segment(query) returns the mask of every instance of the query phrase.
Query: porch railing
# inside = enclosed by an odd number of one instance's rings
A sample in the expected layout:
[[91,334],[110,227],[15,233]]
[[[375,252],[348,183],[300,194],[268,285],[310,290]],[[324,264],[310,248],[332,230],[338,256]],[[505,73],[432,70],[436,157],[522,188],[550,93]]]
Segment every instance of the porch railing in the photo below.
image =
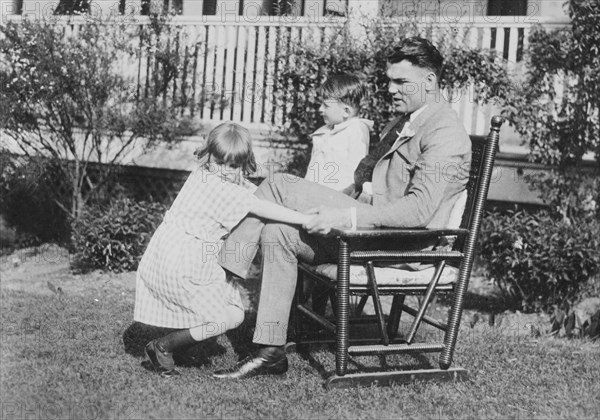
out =
[[[235,21],[225,21],[212,17],[203,16],[198,18],[180,17],[174,19],[173,24],[180,29],[176,44],[172,47],[182,51],[185,58],[168,87],[169,95],[178,95],[184,99],[184,111],[203,120],[218,121],[231,119],[265,130],[282,128],[286,121],[286,110],[276,104],[276,92],[283,87],[277,86],[278,62],[275,58],[287,56],[291,46],[280,39],[303,40],[319,43],[343,24],[342,18],[321,21],[300,17],[287,18],[257,17],[251,20],[241,18]],[[525,17],[470,17],[468,21],[459,19],[448,22],[441,22],[443,29],[451,29],[457,38],[468,47],[494,50],[507,60],[509,68],[516,72],[523,71],[523,52],[527,45],[529,34],[534,26],[540,24],[548,28],[560,28],[568,23],[563,20],[541,19],[529,20]],[[482,106],[476,103],[474,89],[466,89],[452,105],[462,119],[469,134],[484,134],[488,132],[490,117],[494,111],[490,105]],[[148,85],[156,64],[155,57],[142,50],[136,63],[124,63],[123,70],[135,75],[138,91]],[[77,31],[78,26],[85,23],[84,18],[58,19],[66,24],[66,31]],[[147,24],[147,18],[138,16],[131,24]]]

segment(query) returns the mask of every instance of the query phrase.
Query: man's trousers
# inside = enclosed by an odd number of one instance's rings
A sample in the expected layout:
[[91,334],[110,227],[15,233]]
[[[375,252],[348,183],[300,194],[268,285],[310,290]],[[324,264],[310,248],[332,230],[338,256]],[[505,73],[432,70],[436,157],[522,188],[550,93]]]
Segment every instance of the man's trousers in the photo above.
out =
[[[259,344],[278,346],[285,345],[287,338],[287,326],[297,281],[297,261],[316,264],[328,261],[337,256],[337,242],[333,239],[309,234],[300,226],[274,222],[249,215],[235,228],[222,246],[219,256],[219,264],[225,269],[242,278],[246,279],[259,245],[262,253],[262,279],[255,334],[253,341]],[[287,174],[274,174],[260,185],[255,194],[261,199],[271,201],[292,209],[303,212],[321,205],[340,208],[367,206],[342,193],[315,183]]]

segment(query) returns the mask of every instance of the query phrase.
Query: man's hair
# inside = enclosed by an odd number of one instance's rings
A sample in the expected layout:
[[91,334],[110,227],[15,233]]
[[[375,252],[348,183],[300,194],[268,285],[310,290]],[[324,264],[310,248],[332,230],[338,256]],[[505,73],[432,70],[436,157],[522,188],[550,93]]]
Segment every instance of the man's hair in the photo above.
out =
[[330,75],[321,87],[321,94],[324,99],[334,99],[358,109],[360,106],[361,102],[366,95],[366,88],[359,78],[353,75],[346,74]]
[[439,80],[442,71],[443,63],[443,57],[435,46],[428,40],[418,37],[412,37],[405,39],[391,51],[387,58],[389,63],[394,64],[406,60],[415,66],[433,71]]

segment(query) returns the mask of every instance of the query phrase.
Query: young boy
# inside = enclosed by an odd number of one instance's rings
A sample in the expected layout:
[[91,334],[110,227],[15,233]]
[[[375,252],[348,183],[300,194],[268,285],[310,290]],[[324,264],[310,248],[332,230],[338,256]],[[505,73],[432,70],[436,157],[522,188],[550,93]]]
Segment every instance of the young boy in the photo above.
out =
[[354,183],[354,172],[360,161],[367,155],[369,147],[369,134],[373,126],[373,121],[357,117],[361,101],[366,94],[366,89],[363,83],[356,77],[352,75],[336,75],[328,78],[321,88],[323,102],[319,110],[326,124],[311,135],[313,142],[313,148],[305,179],[318,183],[336,190],[344,190]]

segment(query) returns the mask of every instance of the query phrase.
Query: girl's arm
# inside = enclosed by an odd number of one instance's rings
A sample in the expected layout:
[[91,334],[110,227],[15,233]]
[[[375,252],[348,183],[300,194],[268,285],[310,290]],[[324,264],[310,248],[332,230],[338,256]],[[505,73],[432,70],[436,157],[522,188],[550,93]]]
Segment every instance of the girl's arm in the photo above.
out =
[[287,208],[272,202],[264,200],[259,200],[249,212],[260,217],[282,222],[292,224],[304,224],[312,219],[313,215],[307,215]]

